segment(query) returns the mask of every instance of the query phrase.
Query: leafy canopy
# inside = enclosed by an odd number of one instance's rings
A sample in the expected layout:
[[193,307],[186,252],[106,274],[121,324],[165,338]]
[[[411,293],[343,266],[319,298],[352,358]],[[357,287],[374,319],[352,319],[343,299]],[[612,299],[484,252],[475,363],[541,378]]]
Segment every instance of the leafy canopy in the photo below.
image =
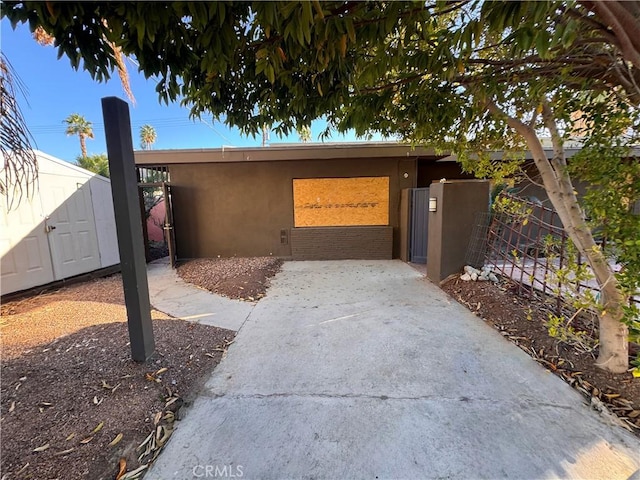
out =
[[93,155],[82,156],[78,156],[76,160],[76,165],[107,178],[110,176],[108,158],[106,154],[91,154]]

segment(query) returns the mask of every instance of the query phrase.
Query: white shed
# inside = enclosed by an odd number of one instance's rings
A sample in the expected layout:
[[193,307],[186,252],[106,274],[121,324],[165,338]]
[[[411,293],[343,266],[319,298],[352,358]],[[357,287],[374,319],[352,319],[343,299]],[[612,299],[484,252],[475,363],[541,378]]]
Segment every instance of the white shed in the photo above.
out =
[[1,275],[0,290],[3,295],[65,279],[117,264],[119,257],[110,180],[106,178],[36,150],[38,160],[39,178],[35,193],[31,199],[24,198],[18,207],[8,212],[5,198],[1,199],[0,226]]

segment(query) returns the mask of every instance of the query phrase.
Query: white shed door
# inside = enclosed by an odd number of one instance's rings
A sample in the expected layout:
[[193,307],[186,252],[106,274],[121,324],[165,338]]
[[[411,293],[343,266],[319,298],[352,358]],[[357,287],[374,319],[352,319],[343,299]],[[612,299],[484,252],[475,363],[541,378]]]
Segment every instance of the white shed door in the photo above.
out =
[[44,219],[39,197],[36,193],[33,199],[23,198],[18,207],[8,213],[4,199],[0,204],[0,240],[1,262],[1,291],[3,295],[51,282],[54,278]]
[[100,256],[95,227],[95,223],[91,200],[91,193],[89,183],[79,183],[73,178],[59,178],[56,185],[51,185],[44,189],[43,198],[52,200],[51,204],[56,206],[55,210],[49,213],[47,223],[55,279],[58,280],[95,270],[100,268]]

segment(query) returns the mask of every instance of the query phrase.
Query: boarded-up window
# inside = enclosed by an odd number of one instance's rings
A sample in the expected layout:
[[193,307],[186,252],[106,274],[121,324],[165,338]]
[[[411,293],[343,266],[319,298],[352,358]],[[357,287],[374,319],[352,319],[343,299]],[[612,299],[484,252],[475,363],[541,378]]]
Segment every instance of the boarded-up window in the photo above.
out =
[[293,179],[294,217],[294,227],[384,225],[389,225],[389,177],[360,177],[356,178],[331,178]]

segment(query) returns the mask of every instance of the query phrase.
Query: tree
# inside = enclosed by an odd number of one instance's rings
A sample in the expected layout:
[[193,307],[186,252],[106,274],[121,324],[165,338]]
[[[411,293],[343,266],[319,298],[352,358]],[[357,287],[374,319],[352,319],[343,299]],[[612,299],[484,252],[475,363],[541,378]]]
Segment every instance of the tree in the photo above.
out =
[[[131,89],[128,72],[121,49],[113,44],[110,45],[113,51],[118,73],[123,90],[131,102],[135,105],[135,98]],[[55,38],[47,33],[42,27],[37,27],[33,32],[33,37],[36,42],[42,46],[51,46],[55,44]]]
[[298,138],[299,136],[299,141],[305,143],[311,141],[312,137],[311,128],[308,126],[297,127]]
[[147,150],[151,150],[152,146],[156,141],[157,135],[154,127],[148,124],[144,124],[140,129],[140,140],[141,148]]
[[9,62],[4,55],[0,55],[0,150],[3,160],[3,166],[0,178],[0,194],[6,197],[8,210],[18,205],[24,196],[30,197],[37,184],[38,169],[37,158],[31,144],[32,138],[24,121],[16,96],[16,85],[20,90],[20,83],[17,79]]
[[[446,18],[442,17],[428,39],[409,38],[402,26],[388,36],[384,45],[374,45],[366,51],[367,62],[355,67],[359,74],[356,96],[331,118],[339,129],[354,128],[361,134],[373,129],[420,143],[437,141],[438,147],[454,151],[467,169],[481,176],[503,177],[517,172],[525,149],[530,151],[541,182],[578,251],[588,260],[601,291],[599,356],[596,365],[618,373],[627,371],[629,326],[637,340],[640,329],[634,313],[627,309],[629,294],[638,291],[640,276],[639,250],[634,236],[620,237],[620,226],[625,225],[627,235],[640,227],[640,223],[629,213],[629,205],[640,198],[640,186],[631,180],[637,160],[631,160],[625,175],[608,184],[598,182],[601,189],[613,191],[624,184],[626,193],[622,196],[606,195],[619,201],[609,207],[625,213],[609,223],[607,230],[613,239],[626,274],[616,275],[608,263],[606,254],[595,243],[586,216],[575,191],[563,144],[573,131],[572,121],[578,115],[590,128],[581,132],[585,146],[583,153],[597,154],[588,162],[575,160],[573,167],[581,165],[583,178],[594,177],[593,173],[622,162],[630,151],[625,147],[638,138],[627,134],[639,131],[637,68],[629,63],[612,41],[602,39],[602,27],[597,18],[571,5],[573,16],[561,5],[522,2],[510,4],[488,2],[469,6]],[[542,135],[551,137],[553,148],[552,160],[548,160],[541,139]],[[609,217],[602,208],[592,211],[595,221]],[[496,162],[489,150],[503,150],[504,158]]]
[[81,157],[87,157],[86,138],[94,138],[92,123],[86,120],[81,114],[74,113],[65,119],[65,123],[67,124],[66,133],[68,136],[77,135],[79,139],[81,148]]
[[94,155],[82,156],[77,157],[76,162],[77,165],[85,169],[105,177],[109,178],[109,167],[108,158],[106,154],[92,154]]
[[[93,3],[45,4],[34,2],[7,2],[3,11],[14,23],[28,21],[60,39],[59,54],[66,54],[77,69],[80,51],[86,69],[99,81],[117,66],[110,42],[136,58],[145,74],[159,76],[157,90],[162,101],[182,100],[195,116],[207,111],[255,136],[266,125],[283,134],[326,114],[330,127],[364,134],[374,131],[455,152],[465,167],[478,175],[503,177],[517,173],[523,150],[530,150],[544,186],[576,248],[588,259],[603,292],[598,366],[618,373],[628,369],[628,327],[637,328],[624,308],[629,292],[638,287],[638,280],[614,274],[595,243],[573,185],[562,142],[573,132],[572,121],[578,114],[590,129],[583,132],[586,149],[599,154],[596,162],[581,162],[585,178],[614,157],[604,152],[625,152],[627,130],[637,130],[640,76],[637,59],[640,19],[636,2],[484,2],[463,0],[432,3],[394,2],[170,3],[162,5]],[[628,248],[626,271],[638,271],[628,239],[622,239],[617,248]],[[552,137],[554,153],[550,162],[542,148],[541,135]],[[498,162],[486,153],[491,149],[504,151],[504,158]],[[611,133],[609,139],[597,134],[602,130]],[[624,202],[635,199],[631,188]],[[85,25],[92,25],[92,35],[87,35]]]

